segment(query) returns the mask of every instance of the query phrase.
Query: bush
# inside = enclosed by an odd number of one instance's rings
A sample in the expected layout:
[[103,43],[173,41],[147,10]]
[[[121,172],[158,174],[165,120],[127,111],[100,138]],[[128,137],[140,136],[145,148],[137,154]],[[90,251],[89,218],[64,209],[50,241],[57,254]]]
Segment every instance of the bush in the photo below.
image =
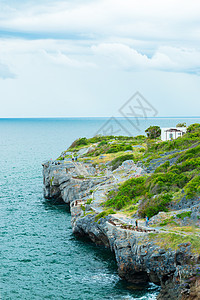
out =
[[100,218],[104,218],[110,214],[115,214],[115,211],[111,209],[110,209],[106,211],[103,211],[97,215],[95,217],[95,222],[97,222]]
[[179,127],[186,127],[186,123],[185,122],[183,123],[179,123],[175,126],[178,128]]
[[74,141],[69,148],[73,148],[84,145],[88,145],[88,141],[87,138],[83,137],[85,138],[80,138]]
[[149,199],[144,203],[140,205],[139,210],[139,215],[142,217],[148,216],[150,218],[155,215],[161,211],[167,212],[168,210],[167,206],[172,200],[172,195],[170,194],[164,194],[157,197],[153,197]]
[[146,177],[137,177],[139,178],[134,178],[130,179],[125,182],[120,186],[118,191],[112,191],[108,193],[108,199],[105,203],[105,206],[110,207],[112,207],[118,210],[122,209],[124,207],[129,203],[131,202],[133,203],[137,203],[137,201],[136,197],[138,196],[145,195],[146,191],[145,185],[144,185]]
[[93,199],[91,198],[89,199],[87,199],[86,204],[91,204],[91,203]]
[[122,151],[133,150],[133,149],[131,145],[121,144],[114,144],[110,146],[110,148],[105,152],[108,153],[116,153]]
[[155,173],[164,172],[166,172],[168,168],[170,165],[169,161],[167,161],[161,165],[157,168],[156,167]]
[[135,157],[131,154],[127,154],[127,155],[120,156],[111,161],[112,170],[114,170],[118,168],[124,161],[129,160],[131,160]]
[[184,161],[188,159],[195,158],[199,157],[200,155],[200,145],[197,146],[188,150],[181,154],[177,161],[177,163],[179,163]]
[[173,189],[177,187],[179,188],[183,188],[185,184],[189,181],[189,177],[187,175],[183,174],[176,174],[175,172],[171,172],[170,170],[170,172],[154,174],[150,177],[148,181],[149,183],[149,191],[154,194],[158,194],[163,192],[166,191],[175,190]]
[[186,198],[189,199],[193,197],[198,196],[200,195],[200,175],[195,176],[192,180],[190,180],[184,188],[184,190],[186,194]]
[[200,124],[199,123],[195,123],[191,125],[187,128],[187,133],[192,133],[196,132],[200,130]]
[[107,145],[107,141],[101,141],[98,146],[100,147],[106,145]]
[[148,127],[145,131],[147,134],[147,135],[150,139],[154,139],[158,137],[160,137],[161,133],[161,130],[159,126],[152,126]]
[[186,211],[188,212],[184,212],[180,214],[177,214],[176,217],[181,218],[182,220],[186,217],[189,217],[190,219],[191,215],[191,211]]

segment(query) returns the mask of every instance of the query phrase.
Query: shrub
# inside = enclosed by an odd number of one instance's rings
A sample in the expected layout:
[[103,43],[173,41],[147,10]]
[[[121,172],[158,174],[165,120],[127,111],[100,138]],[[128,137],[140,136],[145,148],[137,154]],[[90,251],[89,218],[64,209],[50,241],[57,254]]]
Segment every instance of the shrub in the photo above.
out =
[[184,212],[176,215],[176,217],[183,219],[182,220],[186,217],[191,217],[191,211],[186,211],[188,212]]
[[108,199],[105,203],[105,206],[110,207],[112,207],[118,210],[119,210],[126,206],[127,204],[131,202],[133,203],[137,203],[137,201],[136,197],[138,196],[145,195],[146,191],[146,189],[144,183],[146,178],[144,177],[137,177],[139,178],[134,178],[130,179],[125,182],[120,186],[118,191],[112,191],[108,193]]
[[107,145],[107,141],[101,141],[98,146],[100,147],[106,145]]
[[193,197],[198,196],[200,195],[200,175],[195,176],[192,180],[190,180],[184,188],[184,190],[186,194],[186,198],[189,199]]
[[173,190],[178,187],[179,188],[183,188],[185,184],[189,181],[189,177],[187,175],[183,174],[176,174],[175,172],[171,172],[170,170],[170,172],[154,174],[150,177],[148,181],[149,183],[149,191],[154,194],[158,194],[163,192]]
[[165,194],[155,197],[153,197],[149,199],[144,203],[140,205],[139,210],[139,215],[142,217],[148,216],[150,218],[155,215],[159,212],[163,211],[166,212],[168,211],[168,207],[167,209],[168,204],[172,201],[172,195],[170,194]]
[[88,145],[88,141],[86,137],[82,137],[84,138],[80,138],[74,141],[69,148],[74,148],[78,146],[84,145]]
[[85,212],[85,206],[81,204],[81,206],[80,206],[83,211]]
[[161,165],[157,168],[156,167],[155,173],[164,172],[166,172],[168,168],[170,165],[169,161],[167,161]]
[[181,154],[177,161],[177,163],[183,162],[184,161],[188,159],[196,158],[200,156],[200,145],[197,146],[188,150]]
[[183,123],[179,123],[175,126],[178,127],[186,127],[186,123],[185,122]]
[[131,154],[127,154],[127,155],[120,156],[111,161],[112,170],[114,170],[118,168],[124,161],[133,159],[135,157]]
[[110,148],[105,152],[108,153],[116,153],[122,151],[133,150],[133,149],[131,145],[121,144],[114,144],[110,146]]
[[87,199],[86,204],[91,204],[91,203],[93,199],[91,198],[89,199]]
[[150,139],[154,139],[160,136],[161,134],[161,130],[159,126],[152,126],[148,127],[145,131],[147,134],[147,135]]
[[115,214],[115,211],[111,209],[105,211],[103,211],[97,215],[95,217],[95,222],[97,222],[100,218],[104,218],[110,214]]
[[199,123],[195,123],[193,124],[189,126],[188,125],[187,132],[188,133],[193,133],[200,130],[200,124]]

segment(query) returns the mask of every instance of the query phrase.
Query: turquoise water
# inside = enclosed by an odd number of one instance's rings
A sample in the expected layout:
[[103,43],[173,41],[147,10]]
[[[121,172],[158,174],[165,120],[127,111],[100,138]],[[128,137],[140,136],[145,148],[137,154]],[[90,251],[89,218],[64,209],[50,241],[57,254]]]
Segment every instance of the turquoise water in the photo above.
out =
[[[87,241],[76,239],[72,234],[68,207],[64,205],[56,205],[44,200],[42,190],[42,170],[41,163],[48,159],[58,157],[60,153],[68,147],[75,138],[83,136],[92,136],[104,123],[105,119],[46,119],[14,120],[0,119],[0,172],[1,252],[1,299],[8,299],[144,299],[154,299],[158,291],[156,287],[151,285],[142,290],[135,290],[135,287],[122,281],[117,274],[117,269],[114,258],[108,250],[98,247]],[[142,132],[151,124],[157,124],[163,126],[175,125],[180,121],[184,121],[180,119],[152,119],[141,121],[140,128]],[[133,130],[127,122],[121,120],[126,127],[132,130],[132,134],[138,134],[137,130]],[[187,124],[199,121],[198,119],[187,119]]]

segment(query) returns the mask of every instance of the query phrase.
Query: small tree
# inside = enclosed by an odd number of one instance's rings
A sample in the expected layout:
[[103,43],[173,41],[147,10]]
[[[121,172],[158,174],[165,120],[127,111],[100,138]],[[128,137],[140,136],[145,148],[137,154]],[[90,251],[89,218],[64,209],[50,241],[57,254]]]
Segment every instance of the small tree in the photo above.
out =
[[154,139],[155,138],[160,137],[161,133],[161,130],[159,126],[150,126],[150,127],[145,130],[145,131],[147,134],[147,135],[150,139]]
[[178,123],[176,126],[177,128],[180,127],[187,127],[186,124],[186,122],[182,123]]
[[191,133],[198,132],[200,129],[200,124],[198,123],[193,123],[195,124],[191,124],[187,129],[187,134],[188,132]]

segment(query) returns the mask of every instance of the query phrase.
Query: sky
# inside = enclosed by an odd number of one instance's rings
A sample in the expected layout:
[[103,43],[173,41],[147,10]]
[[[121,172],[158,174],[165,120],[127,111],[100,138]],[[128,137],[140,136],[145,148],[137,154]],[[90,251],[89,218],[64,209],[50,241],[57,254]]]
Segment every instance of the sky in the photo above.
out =
[[146,100],[146,104],[153,108],[152,115],[156,111],[156,117],[179,116],[200,116],[200,0],[62,0],[0,0],[0,118],[13,117],[102,117],[121,116],[121,107],[138,91]]

